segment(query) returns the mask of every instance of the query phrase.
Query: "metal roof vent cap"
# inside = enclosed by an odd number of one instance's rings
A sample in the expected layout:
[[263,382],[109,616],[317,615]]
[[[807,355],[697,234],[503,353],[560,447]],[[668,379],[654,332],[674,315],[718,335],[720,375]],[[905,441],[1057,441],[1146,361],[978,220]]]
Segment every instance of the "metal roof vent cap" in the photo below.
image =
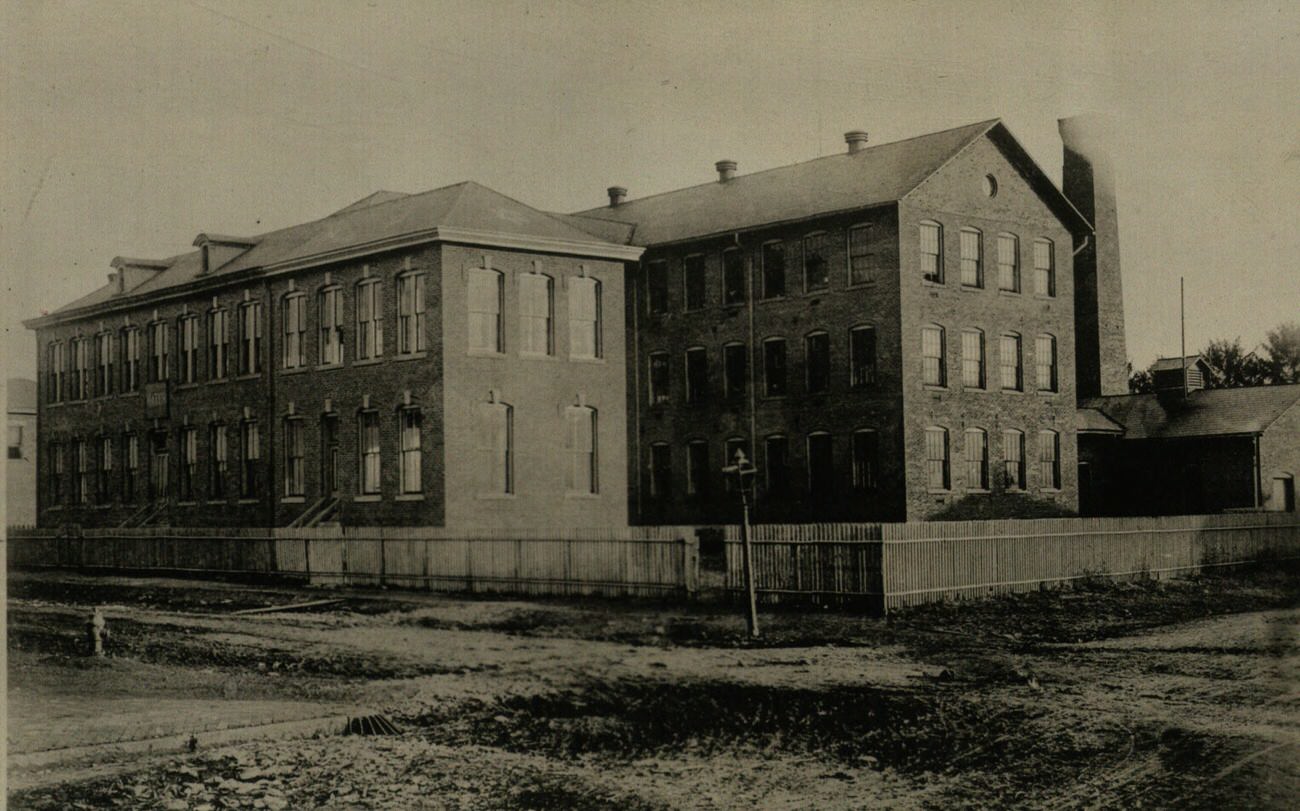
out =
[[607,190],[609,201],[609,207],[613,208],[618,206],[624,202],[626,198],[628,190],[624,187],[618,186],[610,186]]
[[724,183],[729,181],[735,177],[737,166],[737,162],[733,160],[720,160],[715,163],[715,168],[718,174],[718,182]]
[[863,130],[853,130],[845,133],[844,138],[848,146],[848,154],[854,154],[866,148],[868,141],[868,133]]

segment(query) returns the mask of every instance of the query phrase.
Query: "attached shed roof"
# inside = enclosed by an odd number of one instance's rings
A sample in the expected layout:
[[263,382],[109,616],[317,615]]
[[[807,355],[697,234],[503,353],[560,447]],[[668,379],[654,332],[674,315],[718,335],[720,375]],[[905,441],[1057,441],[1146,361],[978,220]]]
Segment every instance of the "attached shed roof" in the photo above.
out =
[[1077,408],[1076,413],[1075,426],[1077,431],[1081,433],[1098,433],[1122,435],[1125,430],[1123,426],[1108,417],[1100,410],[1096,408]]
[[1190,392],[1185,400],[1175,397],[1147,394],[1086,398],[1079,400],[1079,410],[1096,409],[1123,427],[1126,439],[1182,438],[1203,436],[1250,435],[1261,433],[1290,408],[1300,402],[1300,384],[1224,389],[1205,389]]
[[725,182],[712,182],[580,212],[575,216],[633,226],[630,243],[645,246],[670,243],[897,202],[977,139],[988,136],[1071,230],[1083,232],[1092,228],[1033,161],[997,118],[956,128],[865,148],[853,154],[846,152],[732,178]]

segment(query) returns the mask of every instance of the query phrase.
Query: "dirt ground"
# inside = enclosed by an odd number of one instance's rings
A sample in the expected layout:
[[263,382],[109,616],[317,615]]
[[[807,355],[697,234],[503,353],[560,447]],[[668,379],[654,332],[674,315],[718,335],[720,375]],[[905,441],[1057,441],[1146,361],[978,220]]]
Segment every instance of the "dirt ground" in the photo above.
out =
[[[584,600],[506,600],[391,592],[339,592],[158,579],[95,578],[65,573],[11,573],[9,584],[10,808],[794,809],[867,808],[1292,808],[1300,791],[1300,568],[1276,566],[1178,581],[1080,584],[1075,589],[911,610],[884,619],[826,610],[764,609],[762,641],[750,643],[734,606]],[[382,713],[400,729],[399,735],[264,739],[232,745],[206,744],[214,728],[340,714]],[[195,737],[193,753],[98,754],[98,744],[177,733]],[[104,660],[81,657],[78,638],[89,605],[103,604],[112,634]],[[234,611],[333,597],[341,602],[294,612],[234,615]],[[25,767],[23,757],[71,745],[83,754]]]

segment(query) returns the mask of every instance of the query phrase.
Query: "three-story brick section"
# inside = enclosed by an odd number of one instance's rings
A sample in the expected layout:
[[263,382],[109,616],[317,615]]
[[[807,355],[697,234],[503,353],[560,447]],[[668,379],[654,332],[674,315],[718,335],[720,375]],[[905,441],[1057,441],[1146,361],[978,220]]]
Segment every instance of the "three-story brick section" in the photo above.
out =
[[721,471],[739,448],[759,466],[755,516],[760,521],[923,520],[959,500],[1008,490],[1077,508],[1072,251],[1089,226],[998,121],[881,146],[864,148],[865,132],[849,132],[847,154],[740,177],[733,162],[719,162],[719,182],[629,202],[621,187],[609,207],[582,212],[578,217],[633,225],[632,242],[646,246],[628,305],[633,357],[629,367],[633,517],[646,523],[733,521],[738,503]]
[[[30,325],[38,330],[45,461],[39,503],[42,524],[114,525],[147,522],[204,525],[284,525],[315,516],[353,525],[399,524],[486,527],[544,523],[625,524],[622,309],[602,307],[602,298],[621,303],[623,263],[641,250],[605,243],[559,220],[470,183],[420,195],[371,197],[322,221],[247,240],[200,235],[198,252],[159,262],[120,260],[108,287]],[[474,319],[469,266],[492,268],[502,281],[493,314],[502,343],[490,358],[467,353],[466,321]],[[485,453],[484,425],[464,416],[497,397],[513,399],[513,419],[496,450]],[[514,291],[544,277],[546,293],[526,300]],[[496,480],[508,481],[506,493],[490,493]],[[532,347],[519,339],[532,328]]]

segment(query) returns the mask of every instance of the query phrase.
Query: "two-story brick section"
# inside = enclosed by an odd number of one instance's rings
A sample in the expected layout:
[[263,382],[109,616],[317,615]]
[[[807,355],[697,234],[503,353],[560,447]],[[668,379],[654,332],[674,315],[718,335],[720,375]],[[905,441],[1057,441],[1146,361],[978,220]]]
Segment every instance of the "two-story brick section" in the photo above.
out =
[[616,525],[626,523],[626,441],[623,300],[625,267],[642,249],[611,243],[476,184],[464,183],[420,194],[377,193],[318,221],[248,238],[199,234],[194,251],[161,260],[116,258],[108,285],[49,315],[33,319],[41,354],[39,521],[43,524],[303,525],[321,522],[498,527],[544,524]]
[[745,176],[732,161],[718,161],[716,182],[629,202],[623,188],[611,188],[609,205],[574,216],[607,226],[597,233],[647,248],[628,285],[629,378],[631,513],[638,522],[717,522],[734,517],[736,500],[721,470],[741,448],[759,467],[756,517],[764,521],[923,519],[959,499],[1010,490],[1077,508],[1074,254],[1092,235],[1091,227],[999,121],[995,120],[868,148],[866,132],[848,132],[846,153]]

